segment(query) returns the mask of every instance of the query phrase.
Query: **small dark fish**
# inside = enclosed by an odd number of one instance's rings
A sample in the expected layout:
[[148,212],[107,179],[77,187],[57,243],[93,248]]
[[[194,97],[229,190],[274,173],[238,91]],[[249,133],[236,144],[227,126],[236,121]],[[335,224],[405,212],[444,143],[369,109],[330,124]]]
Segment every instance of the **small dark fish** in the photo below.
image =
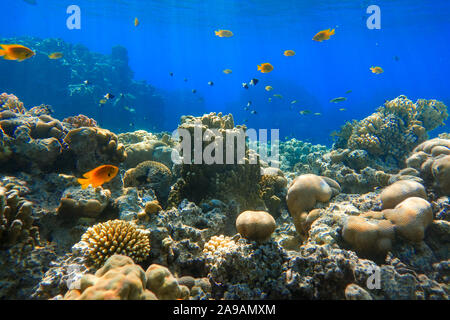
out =
[[253,111],[252,109],[251,114],[255,114],[256,116],[257,113],[254,109]]
[[400,59],[398,56],[394,56],[393,59],[398,62]]
[[186,78],[184,78],[184,82],[187,82],[189,80]]
[[134,127],[136,125],[132,122],[130,122],[129,125],[130,127]]
[[352,90],[348,90],[344,93],[347,94],[352,93]]
[[22,0],[25,2],[32,5],[36,5],[37,3],[37,1],[35,0]]
[[247,111],[250,109],[246,106],[245,108],[244,106],[244,110]]
[[336,103],[340,102],[345,101],[348,99],[344,97],[338,97],[333,99],[332,100],[331,98],[330,103]]
[[252,105],[252,102],[250,101],[248,101],[247,106],[248,107]]
[[243,123],[244,121],[244,123],[249,121],[247,120],[249,119],[244,119]]
[[210,82],[209,80],[208,85],[213,86],[214,84],[211,80]]
[[192,93],[196,94],[194,93],[198,92],[194,89],[192,89]]
[[250,85],[254,86],[260,81],[258,79],[254,78],[250,80]]
[[109,93],[108,93],[106,94],[105,94],[104,98],[108,100],[113,99],[114,99],[115,96],[113,94]]
[[169,75],[172,76],[174,75],[173,72],[170,72]]
[[245,89],[248,89],[249,88],[247,83],[242,83],[242,87]]
[[89,85],[91,83],[87,80],[86,80],[82,82],[86,85]]

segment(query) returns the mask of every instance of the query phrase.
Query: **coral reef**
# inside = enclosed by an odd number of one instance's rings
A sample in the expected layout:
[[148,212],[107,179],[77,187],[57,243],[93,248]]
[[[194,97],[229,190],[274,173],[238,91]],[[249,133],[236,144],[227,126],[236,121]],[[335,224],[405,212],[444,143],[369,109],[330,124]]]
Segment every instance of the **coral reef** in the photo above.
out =
[[326,146],[320,145],[314,145],[308,142],[301,141],[294,138],[283,142],[280,142],[279,146],[280,160],[281,164],[280,169],[284,171],[295,171],[298,173],[309,173],[307,172],[303,172],[304,168],[315,162],[317,158],[322,157],[328,150]]
[[115,254],[122,254],[128,256],[133,259],[133,261],[139,262],[146,259],[150,250],[150,245],[149,238],[146,232],[136,228],[132,223],[120,220],[111,220],[106,222],[97,224],[87,230],[85,234],[83,234],[81,241],[85,243],[88,248],[88,252],[87,253],[91,262],[96,265],[100,265],[108,258]]
[[64,122],[71,124],[74,128],[87,127],[97,127],[97,122],[93,119],[81,114],[77,115],[79,116],[74,116],[63,119],[63,123]]
[[427,199],[426,191],[422,184],[415,181],[407,180],[400,180],[383,189],[380,195],[380,199],[382,203],[382,209],[386,209],[393,208],[404,200],[410,197],[420,197],[424,199]]

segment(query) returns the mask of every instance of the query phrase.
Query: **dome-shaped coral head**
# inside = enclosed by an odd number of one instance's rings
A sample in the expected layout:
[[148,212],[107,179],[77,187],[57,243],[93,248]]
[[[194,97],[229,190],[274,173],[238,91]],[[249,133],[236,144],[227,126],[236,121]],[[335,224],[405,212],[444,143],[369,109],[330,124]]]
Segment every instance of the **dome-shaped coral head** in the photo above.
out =
[[115,166],[111,165],[102,165],[84,174],[83,177],[87,179],[80,178],[78,181],[81,185],[82,189],[86,189],[90,185],[95,188],[104,184],[112,180],[117,174],[119,169]]

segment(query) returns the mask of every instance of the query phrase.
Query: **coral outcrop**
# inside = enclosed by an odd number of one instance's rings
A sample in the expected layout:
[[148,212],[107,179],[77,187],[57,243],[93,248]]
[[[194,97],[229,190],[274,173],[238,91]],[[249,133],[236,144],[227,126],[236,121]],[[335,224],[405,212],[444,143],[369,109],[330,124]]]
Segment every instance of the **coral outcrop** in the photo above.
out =
[[236,228],[239,233],[245,238],[250,240],[261,241],[267,241],[275,230],[276,226],[275,219],[268,213],[264,211],[244,211],[237,217],[236,222]]

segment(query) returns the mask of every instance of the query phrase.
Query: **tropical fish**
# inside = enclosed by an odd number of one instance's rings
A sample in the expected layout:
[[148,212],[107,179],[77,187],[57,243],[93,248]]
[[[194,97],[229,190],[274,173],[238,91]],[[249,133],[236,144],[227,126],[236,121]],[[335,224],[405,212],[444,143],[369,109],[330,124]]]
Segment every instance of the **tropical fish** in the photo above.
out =
[[344,93],[347,94],[348,94],[352,92],[352,90],[348,90]]
[[326,40],[330,39],[330,36],[335,34],[335,29],[326,29],[328,30],[323,30],[319,32],[314,36],[312,40],[316,41],[321,42],[324,40]]
[[91,83],[87,80],[86,80],[82,82],[86,85],[89,85]]
[[192,89],[192,93],[196,94],[195,93],[197,92],[196,89]]
[[102,105],[104,104],[108,101],[106,99],[102,99],[98,102]]
[[244,108],[245,111],[248,111],[249,109],[246,105]]
[[187,82],[189,80],[186,78],[184,78],[184,82]]
[[246,83],[242,83],[242,86],[244,89],[248,89],[248,84]]
[[233,33],[231,31],[227,30],[217,30],[219,31],[215,31],[215,35],[221,37],[232,37],[233,35]]
[[104,98],[108,100],[113,99],[114,99],[115,96],[113,94],[109,93],[108,93],[104,95]]
[[311,111],[309,110],[303,110],[298,112],[300,113],[298,114],[304,115],[311,114]]
[[252,110],[251,113],[251,114],[255,114],[256,116],[257,112],[256,110]]
[[290,103],[293,104],[294,104],[298,102],[297,100],[294,100]]
[[272,98],[270,96],[268,99],[268,102],[272,102]]
[[135,17],[134,21],[134,25],[136,28],[139,24],[140,23],[137,17]]
[[348,100],[347,99],[346,97],[338,97],[333,99],[332,100],[331,98],[330,103],[336,103],[344,101]]
[[55,52],[47,56],[51,59],[59,59],[63,57],[63,53],[61,52]]
[[36,5],[37,3],[37,1],[35,0],[22,0],[25,2],[32,5]]
[[293,56],[295,55],[295,51],[291,50],[286,50],[285,52],[284,50],[284,55],[287,56]]
[[30,58],[35,55],[35,52],[34,52],[30,49],[24,46],[17,44],[0,44],[0,45],[3,49],[4,50],[0,50],[0,55],[1,57],[2,55],[5,60],[16,60],[20,62],[26,59]]
[[260,81],[258,79],[254,78],[250,80],[249,84],[253,86],[254,86]]
[[130,122],[129,125],[130,127],[134,127],[136,125],[132,122]]
[[172,76],[174,75],[173,72],[170,72],[169,75]]
[[346,108],[340,108],[339,111],[346,111]]
[[250,101],[248,101],[247,106],[248,107],[252,105],[252,102]]
[[380,74],[384,72],[384,71],[381,67],[377,66],[374,67],[373,65],[370,69],[373,72],[371,73]]
[[273,87],[269,85],[265,87],[266,92],[267,91],[269,91],[273,90]]
[[274,94],[273,96],[278,98],[281,99],[283,98],[283,96],[279,94]]
[[208,85],[213,86],[214,84],[211,80],[210,82],[209,80]]
[[94,188],[102,185],[107,182],[111,181],[117,174],[119,169],[115,166],[111,165],[102,165],[82,175],[86,179],[80,178],[76,180],[81,184],[82,189],[86,189],[90,184]]
[[393,59],[398,62],[400,59],[398,56],[394,56]]
[[314,115],[319,116],[322,114],[320,113],[316,112],[318,113],[314,113]]
[[223,70],[223,73],[227,74],[231,74],[232,72],[232,70],[230,69],[227,69]]
[[269,63],[262,63],[262,64],[257,66],[257,70],[262,72],[263,73],[268,73],[272,71],[273,70],[273,66]]

